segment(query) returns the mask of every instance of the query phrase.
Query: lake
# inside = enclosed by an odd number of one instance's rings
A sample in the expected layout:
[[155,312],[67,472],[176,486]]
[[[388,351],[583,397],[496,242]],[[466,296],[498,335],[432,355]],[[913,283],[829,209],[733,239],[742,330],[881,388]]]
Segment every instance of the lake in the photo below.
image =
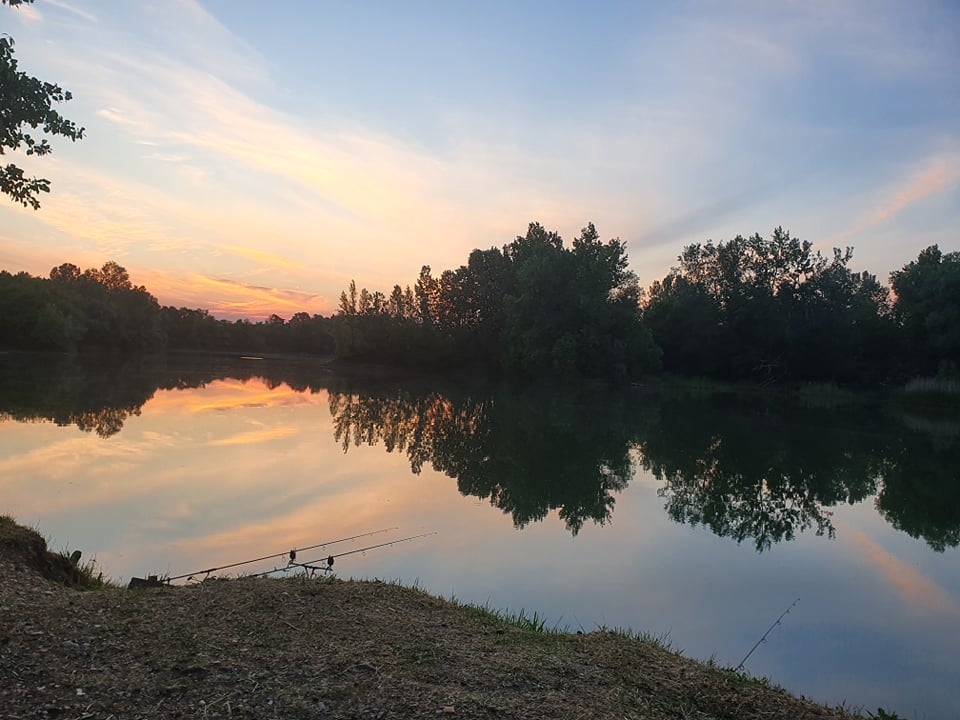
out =
[[[802,403],[779,393],[709,392],[650,387],[613,390],[597,386],[517,391],[437,380],[343,375],[320,363],[188,356],[122,361],[0,353],[0,511],[41,530],[54,550],[79,548],[111,577],[174,576],[325,542],[297,559],[316,560],[336,553],[336,575],[413,582],[435,594],[544,618],[550,628],[629,628],[665,637],[687,656],[736,667],[784,610],[791,609],[745,662],[746,670],[822,703],[896,711],[906,719],[960,718],[960,419],[859,402],[832,403],[814,396]],[[234,568],[234,572],[261,572],[285,564],[283,557]],[[435,531],[429,536],[359,552],[365,547]],[[375,532],[348,542],[329,541]]]

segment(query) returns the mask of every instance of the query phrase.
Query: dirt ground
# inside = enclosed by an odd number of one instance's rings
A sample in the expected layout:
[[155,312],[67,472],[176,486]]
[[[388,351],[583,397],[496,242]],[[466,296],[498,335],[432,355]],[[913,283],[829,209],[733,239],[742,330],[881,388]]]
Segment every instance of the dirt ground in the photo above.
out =
[[19,526],[0,526],[0,718],[69,718],[73,720],[144,718],[542,718],[761,719],[845,718],[849,716],[794,697],[764,683],[682,657],[655,644],[608,632],[581,634],[535,632],[509,624],[480,609],[458,605],[416,590],[383,583],[300,578],[213,580],[190,586],[141,589],[82,589],[66,558],[37,550],[38,535]]

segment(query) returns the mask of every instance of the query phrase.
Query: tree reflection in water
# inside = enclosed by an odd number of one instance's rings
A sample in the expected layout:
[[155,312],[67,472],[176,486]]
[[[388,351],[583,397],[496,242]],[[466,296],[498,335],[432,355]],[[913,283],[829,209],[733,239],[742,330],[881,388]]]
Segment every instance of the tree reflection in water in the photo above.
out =
[[876,501],[876,508],[892,526],[916,538],[923,538],[937,553],[960,544],[960,424],[954,420],[933,424],[925,423],[920,432],[905,432],[890,443],[886,450],[881,489]]
[[501,393],[477,397],[448,395],[431,392],[416,395],[401,389],[383,392],[330,392],[330,408],[334,419],[335,435],[345,452],[354,445],[382,443],[387,450],[406,453],[413,472],[419,474],[425,464],[456,479],[460,493],[484,499],[511,516],[517,528],[543,519],[554,509],[574,535],[589,521],[602,524],[610,520],[615,502],[614,494],[625,488],[632,474],[630,427],[622,421],[623,401],[617,407],[592,401],[587,397],[552,397]]
[[865,405],[826,409],[799,406],[775,395],[695,398],[663,392],[627,396],[601,392],[551,396],[490,394],[475,397],[398,389],[376,392],[330,392],[336,437],[346,453],[351,446],[383,444],[388,451],[406,452],[415,474],[426,464],[456,479],[461,493],[483,498],[510,515],[519,528],[556,510],[574,535],[589,521],[603,524],[612,518],[616,494],[626,488],[636,461],[662,483],[658,491],[669,516],[676,522],[705,526],[717,535],[751,543],[761,552],[810,528],[819,536],[834,538],[833,506],[858,503],[875,494],[878,509],[890,523],[940,551],[960,544],[960,444],[955,433],[947,438],[906,430],[900,421]]
[[814,528],[817,535],[835,536],[829,508],[840,503],[858,503],[875,492],[883,463],[881,438],[871,429],[872,416],[849,418],[798,407],[773,412],[767,407],[732,401],[726,397],[706,400],[678,400],[662,403],[659,420],[637,444],[644,467],[663,483],[658,493],[666,499],[666,510],[674,521],[706,526],[718,535],[731,537],[739,543],[750,538],[759,552],[769,548],[774,543],[793,539],[799,531]]
[[704,398],[663,390],[616,392],[596,388],[515,393],[484,390],[472,392],[395,382],[348,380],[315,363],[242,363],[230,358],[171,357],[122,362],[108,358],[42,357],[12,353],[0,356],[0,421],[51,421],[110,438],[159,390],[198,388],[221,378],[260,379],[271,389],[285,384],[297,392],[328,391],[335,437],[345,452],[358,445],[381,445],[389,452],[404,452],[415,474],[426,465],[455,479],[460,493],[486,499],[522,527],[555,511],[574,535],[588,522],[603,524],[612,519],[617,494],[626,488],[638,464],[661,483],[658,491],[672,520],[707,527],[717,535],[752,544],[759,552],[808,530],[829,538],[835,535],[831,508],[875,496],[875,507],[893,527],[925,541],[937,552],[960,545],[960,426],[955,422],[908,419],[874,406],[855,404],[829,409],[803,407],[774,392],[753,395],[733,393]]

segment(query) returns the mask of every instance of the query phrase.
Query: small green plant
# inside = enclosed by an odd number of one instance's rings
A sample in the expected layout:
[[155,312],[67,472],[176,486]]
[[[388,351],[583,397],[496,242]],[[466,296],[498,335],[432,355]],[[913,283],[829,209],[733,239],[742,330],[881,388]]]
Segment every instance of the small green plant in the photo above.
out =
[[452,594],[448,601],[475,614],[480,619],[486,621],[492,621],[501,625],[514,627],[529,632],[546,635],[559,635],[567,632],[566,628],[559,628],[559,621],[551,627],[547,627],[547,619],[535,611],[529,616],[526,610],[522,608],[517,612],[513,612],[508,609],[504,610],[490,607],[488,603],[481,605],[461,602]]
[[740,684],[750,685],[762,687],[768,689],[774,687],[769,678],[765,677],[758,677],[754,676],[744,669],[731,669],[726,670],[731,679]]
[[[80,588],[92,590],[115,589],[123,587],[121,583],[111,578],[105,576],[99,568],[95,558],[82,563],[75,562],[72,554],[62,551],[57,554],[67,563],[74,563],[76,571],[75,585]],[[79,559],[79,553],[76,558]]]
[[669,630],[663,632],[658,635],[644,631],[636,631],[630,628],[598,626],[598,631],[612,633],[627,639],[649,644],[678,654],[682,654],[684,650],[673,647]]
[[546,624],[546,620],[535,611],[531,615],[527,615],[522,607],[516,615],[511,615],[508,611],[501,616],[502,621],[528,631],[539,633],[547,632]]

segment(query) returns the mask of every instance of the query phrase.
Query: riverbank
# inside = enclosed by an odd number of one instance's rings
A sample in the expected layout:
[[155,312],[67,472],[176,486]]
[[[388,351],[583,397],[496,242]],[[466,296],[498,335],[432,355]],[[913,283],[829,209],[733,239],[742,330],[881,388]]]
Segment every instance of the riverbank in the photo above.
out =
[[683,657],[654,642],[605,631],[581,634],[538,631],[485,610],[434,597],[420,590],[374,581],[287,579],[214,580],[190,586],[129,590],[111,587],[94,590],[77,589],[94,578],[71,575],[69,559],[47,552],[38,534],[7,521],[0,528],[0,718],[267,717],[302,718],[638,718],[654,719],[849,718],[848,714],[799,699],[764,682]]

